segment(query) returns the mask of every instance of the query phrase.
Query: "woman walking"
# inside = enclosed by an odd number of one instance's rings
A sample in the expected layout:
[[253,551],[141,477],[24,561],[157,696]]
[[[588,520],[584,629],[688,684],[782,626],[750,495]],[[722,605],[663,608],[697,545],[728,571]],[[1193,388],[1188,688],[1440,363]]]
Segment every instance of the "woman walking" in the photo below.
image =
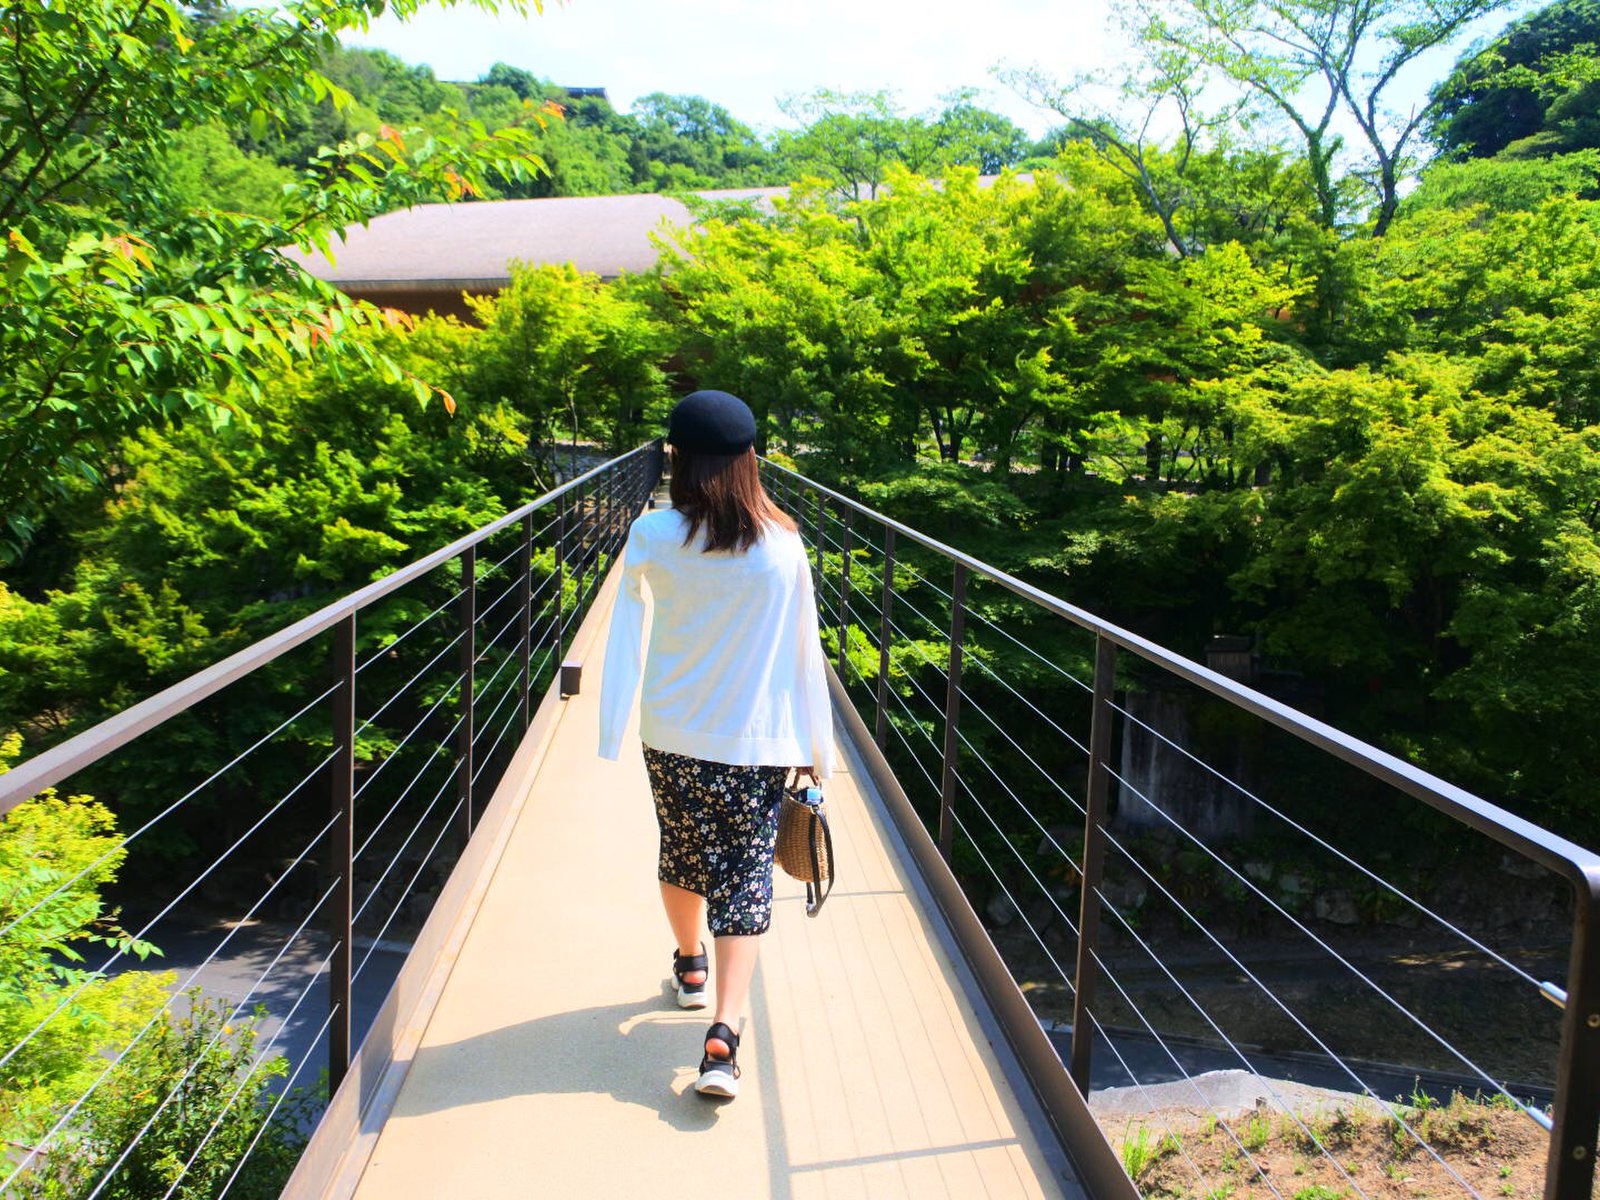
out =
[[[833,762],[832,726],[809,563],[794,521],[768,498],[758,477],[753,413],[737,396],[702,390],[683,399],[670,414],[667,441],[671,449],[670,508],[645,513],[631,525],[623,557],[623,580],[612,618],[601,687],[600,754],[616,760],[642,674],[640,733],[660,831],[658,875],[662,900],[675,942],[672,964],[680,1006],[705,1008],[708,964],[699,930],[704,915],[715,944],[715,1006],[695,1089],[705,1095],[731,1097],[738,1093],[738,1022],[756,965],[759,936],[770,926],[774,840],[786,774],[794,766],[826,778]],[[648,656],[642,647],[647,591],[651,608]]]

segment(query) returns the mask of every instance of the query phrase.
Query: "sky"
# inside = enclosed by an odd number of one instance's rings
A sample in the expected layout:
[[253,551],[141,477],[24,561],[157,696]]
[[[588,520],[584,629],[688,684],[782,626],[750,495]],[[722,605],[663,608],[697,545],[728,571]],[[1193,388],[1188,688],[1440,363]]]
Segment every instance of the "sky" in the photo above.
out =
[[959,5],[946,0],[707,0],[684,5],[664,0],[547,0],[544,13],[526,17],[487,14],[464,5],[446,10],[433,3],[405,24],[386,16],[374,22],[369,33],[345,35],[346,44],[383,48],[410,62],[426,62],[444,80],[476,80],[496,61],[505,61],[564,86],[604,86],[614,106],[625,112],[637,98],[655,92],[702,95],[761,132],[793,125],[778,109],[777,98],[825,87],[842,91],[890,90],[908,113],[938,107],[940,96],[962,86],[984,89],[978,103],[1004,113],[1035,137],[1057,122],[1024,101],[990,75],[993,66],[1042,67],[1064,76],[1095,65],[1111,42],[1106,30],[1107,0],[987,0]]
[[[346,34],[346,44],[386,49],[408,62],[429,64],[442,80],[473,81],[502,60],[562,86],[602,86],[619,112],[651,92],[700,95],[762,133],[795,125],[779,108],[779,98],[828,88],[839,91],[890,91],[907,113],[939,108],[941,96],[963,86],[981,90],[975,102],[1005,114],[1035,138],[1061,122],[1058,116],[1031,104],[995,77],[994,68],[1037,69],[1060,81],[1089,70],[1116,74],[1127,45],[1110,20],[1118,0],[780,0],[697,0],[693,5],[647,0],[546,0],[543,13],[489,15],[465,3],[447,8],[433,2],[405,23],[385,15],[365,33]],[[1425,100],[1427,89],[1447,72],[1461,48],[1436,50],[1400,77],[1388,98],[1392,106],[1408,108]],[[1524,5],[1473,25],[1464,40],[1495,33]]]

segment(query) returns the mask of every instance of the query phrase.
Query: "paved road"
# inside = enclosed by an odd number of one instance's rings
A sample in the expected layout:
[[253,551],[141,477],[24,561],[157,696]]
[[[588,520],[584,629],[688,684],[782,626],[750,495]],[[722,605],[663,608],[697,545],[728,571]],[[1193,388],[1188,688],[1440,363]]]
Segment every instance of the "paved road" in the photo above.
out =
[[[176,987],[197,986],[208,996],[234,1004],[248,1000],[246,1014],[259,1004],[266,1009],[257,1046],[288,1058],[291,1070],[306,1063],[295,1085],[315,1083],[326,1056],[319,1033],[328,1010],[326,971],[322,969],[329,941],[322,934],[308,930],[287,946],[293,927],[255,924],[236,929],[216,958],[194,972],[229,934],[230,925],[192,920],[180,924],[167,920],[148,936],[165,955],[143,962],[122,960],[112,968],[113,975],[123,970],[176,970]],[[382,942],[375,949],[370,942],[355,946],[357,975],[353,1011],[353,1039],[358,1043],[382,1003],[404,959],[405,947]]]

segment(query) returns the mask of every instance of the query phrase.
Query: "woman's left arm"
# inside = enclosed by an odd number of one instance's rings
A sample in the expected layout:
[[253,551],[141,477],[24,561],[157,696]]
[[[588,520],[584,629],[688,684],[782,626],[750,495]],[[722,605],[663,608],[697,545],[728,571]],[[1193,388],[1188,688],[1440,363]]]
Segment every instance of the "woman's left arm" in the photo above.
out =
[[831,772],[834,755],[832,710],[821,643],[817,610],[808,557],[802,547],[797,556],[797,581],[795,591],[798,615],[797,677],[802,694],[812,758],[808,769],[816,779],[826,778]]
[[622,739],[637,695],[643,663],[643,626],[645,615],[643,576],[646,552],[637,519],[630,529],[623,555],[621,586],[615,601],[608,634],[600,691],[599,753],[602,758],[616,760],[620,757]]

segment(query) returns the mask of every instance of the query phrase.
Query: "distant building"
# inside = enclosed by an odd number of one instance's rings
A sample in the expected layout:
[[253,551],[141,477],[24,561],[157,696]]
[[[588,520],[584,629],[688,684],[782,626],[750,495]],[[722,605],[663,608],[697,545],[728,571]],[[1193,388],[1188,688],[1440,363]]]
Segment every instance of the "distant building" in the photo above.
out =
[[[684,203],[666,195],[649,193],[598,197],[567,197],[424,205],[379,216],[365,226],[349,226],[329,257],[292,248],[284,252],[313,274],[354,297],[420,315],[429,311],[466,317],[470,314],[461,294],[485,295],[497,292],[509,282],[510,263],[517,261],[538,265],[567,263],[607,279],[652,268],[658,253],[649,236],[667,225],[686,227],[692,220]],[[710,199],[769,201],[787,188],[757,188],[698,193]]]
[[[612,196],[566,197],[429,204],[381,215],[365,226],[349,225],[330,257],[289,248],[283,252],[313,274],[358,299],[420,315],[429,312],[471,318],[462,294],[494,294],[507,285],[511,262],[556,266],[567,263],[606,279],[651,269],[659,255],[649,236],[667,226],[687,227],[693,218],[680,200],[656,192]],[[786,186],[706,191],[694,194],[710,200],[754,200],[764,206],[789,191]],[[997,176],[979,177],[980,186],[990,186]]]

